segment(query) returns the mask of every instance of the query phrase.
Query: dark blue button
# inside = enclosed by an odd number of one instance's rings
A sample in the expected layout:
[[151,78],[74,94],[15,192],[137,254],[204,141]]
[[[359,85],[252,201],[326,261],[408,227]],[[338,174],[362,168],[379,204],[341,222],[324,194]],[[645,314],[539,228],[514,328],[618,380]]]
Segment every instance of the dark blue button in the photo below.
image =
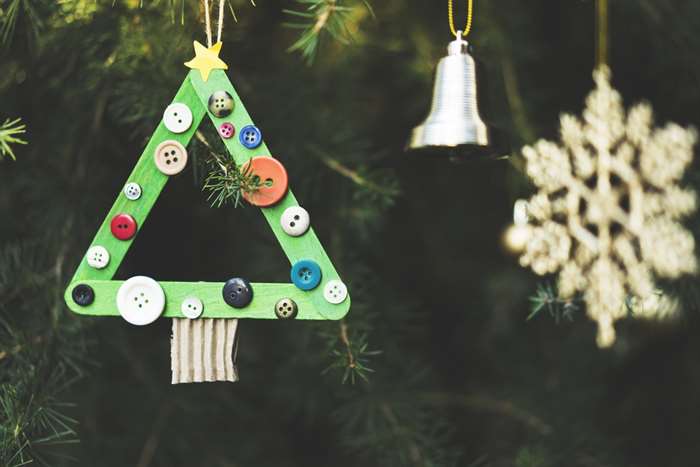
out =
[[256,126],[252,125],[248,125],[243,127],[239,133],[239,140],[242,145],[249,149],[253,149],[258,147],[262,142],[262,136],[260,130]]
[[253,289],[251,285],[247,280],[240,278],[232,278],[226,282],[222,290],[222,294],[225,302],[229,305],[235,308],[242,308],[248,305],[253,300]]
[[93,303],[95,297],[94,290],[89,285],[85,284],[79,284],[73,288],[71,295],[75,303],[81,306],[87,306]]
[[291,280],[300,290],[311,290],[318,286],[321,280],[322,275],[321,270],[318,264],[311,260],[300,260],[294,264],[291,270]]

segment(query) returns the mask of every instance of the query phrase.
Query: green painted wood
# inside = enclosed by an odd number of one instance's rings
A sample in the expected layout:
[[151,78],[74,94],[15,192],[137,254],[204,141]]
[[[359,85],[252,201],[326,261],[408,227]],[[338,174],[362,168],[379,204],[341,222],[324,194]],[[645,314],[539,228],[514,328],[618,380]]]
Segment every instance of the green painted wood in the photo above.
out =
[[[79,314],[102,316],[118,316],[116,294],[123,281],[111,280],[136,236],[128,241],[117,240],[111,233],[110,223],[115,214],[124,213],[134,216],[140,231],[169,177],[158,171],[153,159],[155,148],[164,140],[173,139],[187,146],[206,113],[217,128],[223,122],[232,122],[238,131],[245,125],[254,124],[232,84],[222,70],[214,70],[205,84],[197,71],[192,69],[172,101],[186,104],[193,112],[193,124],[187,132],[180,134],[171,133],[161,122],[150,139],[127,181],[140,183],[143,193],[137,201],[128,200],[121,190],[91,244],[104,246],[110,252],[110,264],[102,270],[91,268],[84,257],[64,294],[68,308]],[[166,294],[165,317],[182,317],[179,307],[183,298],[190,295],[198,296],[205,304],[203,318],[236,318],[275,319],[274,304],[281,298],[292,298],[299,306],[298,319],[340,319],[350,310],[350,296],[342,304],[329,304],[323,297],[323,287],[331,279],[341,280],[312,228],[301,237],[290,237],[282,230],[279,220],[284,208],[299,205],[290,188],[284,199],[274,206],[261,209],[273,232],[291,263],[304,259],[314,260],[320,265],[323,276],[320,286],[311,291],[302,291],[291,284],[253,284],[255,298],[245,309],[237,310],[226,305],[221,294],[223,283],[193,282],[160,282]],[[253,156],[272,155],[284,163],[284,158],[270,153],[265,143],[252,151],[241,145],[236,134],[234,138],[222,140],[235,162],[241,166]],[[227,90],[234,98],[236,103],[234,111],[230,116],[220,119],[207,112],[207,102],[210,94],[218,90]],[[70,291],[79,283],[87,284],[94,288],[96,299],[90,306],[82,307],[73,302]]]
[[[180,308],[182,302],[186,297],[195,296],[202,300],[205,309],[202,317],[211,318],[270,319],[277,319],[274,310],[275,305],[280,298],[290,298],[296,302],[299,310],[296,319],[311,320],[318,320],[325,319],[317,311],[310,299],[310,295],[291,284],[257,283],[252,283],[254,297],[252,302],[246,308],[236,309],[226,304],[223,299],[222,290],[224,283],[200,282],[171,282],[159,282],[166,296],[166,305],[162,316],[169,318],[184,318]],[[104,316],[119,316],[116,303],[117,290],[125,281],[107,280],[86,280],[79,282],[91,286],[95,292],[95,301],[87,307],[77,307],[76,313],[85,315]],[[73,302],[68,289],[65,294],[66,301]]]
[[[323,287],[329,280],[341,280],[338,274],[316,235],[312,227],[301,237],[291,237],[283,231],[279,219],[286,208],[299,205],[290,188],[283,200],[271,207],[261,208],[262,212],[291,264],[303,259],[311,259],[319,264],[323,274],[321,285],[309,293],[320,314],[329,319],[339,319],[348,312],[350,304],[350,296],[342,304],[334,305],[326,302],[323,296]],[[272,156],[284,164],[286,161],[283,154],[277,154],[270,151],[265,141],[265,129],[261,128],[263,143],[255,149],[247,149],[238,141],[238,133],[245,125],[255,125],[227,75],[223,70],[213,70],[207,82],[203,81],[197,69],[189,72],[190,80],[202,103],[206,103],[213,92],[223,90],[229,92],[235,100],[235,108],[231,115],[224,118],[219,118],[210,113],[207,114],[216,128],[225,122],[230,122],[236,127],[236,135],[230,139],[221,139],[236,163],[241,166],[254,156]],[[313,213],[310,214],[313,226]],[[293,184],[291,179],[289,185]]]
[[[113,277],[131,245],[143,227],[148,215],[170,177],[160,172],[155,165],[153,156],[156,148],[162,141],[171,139],[179,142],[186,146],[204,117],[206,110],[194,92],[189,80],[185,80],[172,101],[185,103],[191,109],[193,116],[193,124],[187,132],[180,134],[175,134],[169,131],[161,121],[149,141],[124,185],[129,182],[135,182],[142,186],[142,195],[139,199],[134,201],[128,200],[121,189],[117,195],[116,199],[97,232],[90,246],[100,245],[106,248],[110,254],[110,262],[106,268],[99,270],[90,267],[84,256],[72,280],[93,279],[107,280]],[[110,228],[110,221],[116,214],[125,213],[134,217],[137,223],[137,233],[132,239],[125,241],[117,239],[112,235]]]

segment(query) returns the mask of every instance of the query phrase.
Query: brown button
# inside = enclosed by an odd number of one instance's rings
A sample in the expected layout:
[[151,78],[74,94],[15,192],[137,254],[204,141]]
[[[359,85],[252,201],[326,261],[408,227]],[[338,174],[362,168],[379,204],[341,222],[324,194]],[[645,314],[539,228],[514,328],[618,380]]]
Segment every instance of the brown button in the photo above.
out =
[[173,175],[182,171],[186,165],[188,156],[185,147],[180,143],[174,140],[166,140],[157,147],[154,154],[154,160],[158,170],[167,175]]

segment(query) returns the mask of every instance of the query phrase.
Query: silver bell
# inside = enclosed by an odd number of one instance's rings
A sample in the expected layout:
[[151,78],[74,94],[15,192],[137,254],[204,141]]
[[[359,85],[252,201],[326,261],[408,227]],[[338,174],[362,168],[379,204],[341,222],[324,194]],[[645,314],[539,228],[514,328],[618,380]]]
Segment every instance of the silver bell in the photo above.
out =
[[424,122],[413,130],[406,149],[414,150],[435,147],[459,148],[460,155],[489,154],[492,150],[491,136],[479,113],[478,105],[476,68],[474,60],[468,52],[468,45],[459,32],[456,39],[447,46],[448,55],[442,58],[437,67],[431,111]]

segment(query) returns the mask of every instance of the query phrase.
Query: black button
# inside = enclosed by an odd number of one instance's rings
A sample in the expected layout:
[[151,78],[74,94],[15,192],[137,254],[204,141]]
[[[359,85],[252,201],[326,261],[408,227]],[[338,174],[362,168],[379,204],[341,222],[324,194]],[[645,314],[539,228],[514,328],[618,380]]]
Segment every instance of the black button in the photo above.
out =
[[89,285],[85,284],[79,284],[73,288],[72,293],[72,297],[75,303],[81,306],[88,306],[94,302],[94,290]]
[[275,306],[275,312],[276,316],[280,319],[292,319],[296,317],[298,311],[298,307],[296,303],[291,299],[287,298],[283,298],[278,301]]
[[240,278],[232,278],[226,282],[222,290],[224,301],[229,305],[235,308],[242,308],[248,305],[253,300],[253,288],[247,280]]

